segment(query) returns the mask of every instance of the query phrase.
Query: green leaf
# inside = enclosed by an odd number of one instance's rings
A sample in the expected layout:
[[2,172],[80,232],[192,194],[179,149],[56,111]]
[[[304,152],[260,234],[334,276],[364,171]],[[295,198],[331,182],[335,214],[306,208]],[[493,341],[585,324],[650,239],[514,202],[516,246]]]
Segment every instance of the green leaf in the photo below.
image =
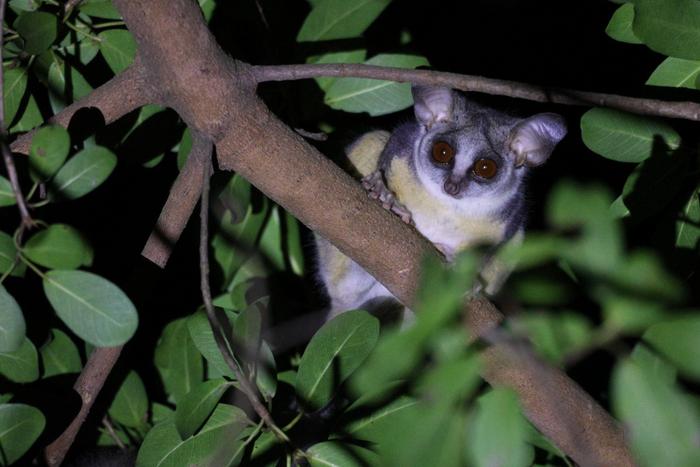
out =
[[136,466],[180,467],[186,465],[226,466],[234,464],[241,456],[245,447],[241,438],[241,432],[250,422],[243,411],[236,407],[224,404],[219,404],[207,422],[197,435],[184,441],[180,439],[174,422],[163,422],[150,430],[139,450]]
[[654,378],[658,378],[666,384],[671,385],[675,383],[677,379],[677,371],[666,359],[661,357],[646,346],[643,342],[639,342],[634,348],[630,356],[632,361],[636,362],[641,367],[646,369]]
[[41,411],[29,405],[11,403],[13,404],[0,404],[0,451],[2,454],[2,465],[10,465],[19,459],[28,451],[38,438],[43,431],[45,426],[45,418]]
[[635,0],[635,13],[633,26],[634,32],[649,48],[666,55],[688,59],[700,59],[700,4],[695,0]]
[[693,250],[697,248],[700,237],[700,188],[696,188],[693,192],[683,209],[676,223],[676,240],[675,244],[677,248],[687,248]]
[[47,378],[52,376],[71,373],[79,373],[82,368],[81,358],[78,349],[70,337],[60,330],[55,328],[51,330],[51,340],[40,349],[44,371],[43,378]]
[[17,256],[17,250],[13,238],[4,232],[0,231],[0,274],[4,274],[12,268],[11,276],[23,277],[26,267],[25,263],[19,262],[15,265],[15,260]]
[[[360,78],[342,78],[335,81],[326,92],[324,102],[332,108],[349,112],[367,112],[373,116],[383,115],[401,110],[410,107],[413,102],[409,83],[399,83],[395,82]],[[424,57],[412,55],[394,54],[380,54],[366,61],[365,64],[403,68],[413,68],[430,64]]]
[[606,328],[627,333],[638,333],[642,332],[649,326],[663,319],[664,315],[660,304],[654,301],[650,301],[634,295],[612,294],[603,294],[600,298],[603,306],[604,323]]
[[29,339],[25,337],[20,347],[17,351],[8,353],[0,353],[0,374],[3,375],[13,382],[22,383],[27,383],[35,381],[39,378],[39,373],[38,358],[36,348]]
[[668,57],[658,66],[650,76],[646,83],[648,85],[684,88],[697,89],[697,81],[700,74],[700,61],[696,60],[690,60]]
[[137,47],[136,42],[132,35],[129,31],[122,29],[112,29],[101,32],[98,36],[101,40],[100,45],[100,51],[113,72],[117,74],[126,69],[133,62],[136,52]]
[[280,220],[279,209],[277,206],[273,206],[259,241],[259,247],[261,252],[265,255],[267,259],[273,266],[279,270],[284,270],[285,266],[285,250],[282,244],[283,239]]
[[87,0],[78,5],[79,11],[90,16],[108,19],[121,19],[121,16],[117,10],[112,4],[112,0]]
[[[335,52],[328,53],[317,57],[311,57],[308,61],[309,63],[318,64],[345,63],[361,63],[365,61],[366,57],[366,49],[360,49],[358,50]],[[332,77],[320,77],[315,79],[322,91],[326,92],[337,79]]]
[[[58,50],[61,51],[67,56],[85,66],[89,64],[96,56],[100,50],[100,42],[96,40],[78,33],[78,42],[68,43]],[[81,23],[75,25],[79,30],[83,30],[87,34],[91,33],[91,29],[89,25]]]
[[288,255],[288,260],[290,264],[292,272],[299,276],[304,276],[305,270],[305,254],[303,250],[301,233],[299,221],[292,215],[285,211],[286,227],[286,236]]
[[116,167],[117,157],[108,149],[101,146],[87,146],[70,159],[57,173],[51,185],[52,192],[68,199],[76,199],[92,191],[105,181]]
[[33,136],[29,156],[29,160],[33,175],[42,180],[46,180],[56,173],[66,160],[70,149],[70,137],[66,129],[57,125],[49,125],[39,129]]
[[79,231],[67,224],[54,224],[32,236],[23,247],[23,252],[27,258],[34,262],[51,269],[75,269],[81,266],[91,266],[93,258],[93,249]]
[[209,365],[213,366],[217,370],[219,374],[231,378],[235,378],[233,372],[226,363],[217,345],[206,315],[203,311],[199,311],[187,318],[187,328],[196,348],[207,361]]
[[204,372],[202,359],[190,336],[188,329],[188,318],[182,318],[170,322],[164,329],[156,348],[155,357],[155,363],[165,386],[165,390],[175,402],[179,402],[188,393],[202,381]]
[[377,455],[368,449],[351,444],[334,441],[326,441],[314,445],[307,449],[306,453],[309,457],[309,464],[313,467],[358,467],[370,465],[379,465]]
[[3,92],[5,108],[4,119],[5,124],[9,126],[14,119],[20,107],[22,99],[26,91],[28,79],[26,70],[22,68],[9,68],[5,67],[4,72]]
[[379,321],[367,312],[360,310],[344,312],[324,325],[314,336],[308,345],[300,361],[295,388],[298,396],[312,408],[320,408],[330,400],[337,386],[347,378],[358,368],[371,352],[377,341],[379,333]]
[[39,8],[41,5],[42,0],[11,0],[7,3],[9,3],[10,8],[20,11],[33,11]]
[[367,29],[389,4],[391,0],[359,0],[351,2],[344,0],[325,0],[316,4],[305,20],[297,36],[297,42],[325,41],[358,37]]
[[0,207],[16,205],[16,200],[10,181],[4,177],[0,176]]
[[24,48],[27,53],[34,55],[40,54],[49,48],[57,37],[58,31],[58,19],[55,15],[42,11],[35,11],[21,14],[14,23],[14,28],[25,41]]
[[25,337],[26,326],[23,314],[21,309],[13,297],[7,291],[1,283],[0,286],[0,353],[15,352],[20,348]]
[[[377,444],[381,446],[383,436],[388,432],[392,437],[396,435],[392,429],[405,426],[413,420],[416,414],[416,408],[419,403],[417,399],[406,396],[402,396],[376,410],[369,415],[353,421],[347,427],[347,433],[352,435],[354,439],[369,441]],[[364,405],[360,399],[348,410],[348,414],[352,414],[352,409],[357,409],[360,413],[368,407]]]
[[267,343],[262,342],[256,369],[256,384],[264,398],[270,402],[275,395],[277,390],[276,363],[272,351]]
[[77,69],[53,53],[49,53],[49,58],[48,73],[49,99],[54,112],[62,110],[66,105],[84,97],[92,91],[91,86]]
[[125,343],[133,336],[138,324],[137,310],[127,296],[115,285],[100,276],[84,271],[53,270],[45,274],[43,282],[45,294],[58,315],[73,332],[86,341],[98,347],[118,346]]
[[479,372],[480,366],[478,359],[475,355],[463,355],[453,359],[437,364],[421,375],[418,385],[418,390],[424,400],[438,401],[442,404],[453,404],[470,398],[482,382]]
[[476,412],[472,420],[466,445],[467,453],[473,464],[477,467],[498,465],[504,467],[530,465],[534,454],[531,447],[525,441],[527,430],[526,422],[521,413],[517,397],[510,389],[498,388],[490,391],[478,399]]
[[145,387],[139,375],[135,371],[130,371],[120,386],[108,411],[109,416],[117,422],[128,427],[137,428],[144,426],[147,419],[148,403],[148,399]]
[[698,357],[700,350],[700,317],[696,314],[683,317],[679,317],[652,325],[643,336],[644,340],[649,343],[678,368],[681,372],[694,379],[700,380],[700,361]]
[[573,312],[541,313],[531,312],[520,314],[513,323],[514,329],[520,334],[530,338],[539,354],[556,363],[563,362],[566,357],[584,346],[592,339],[592,324],[583,316]]
[[44,119],[33,95],[30,94],[25,110],[19,119],[9,130],[13,132],[20,132],[29,131],[40,125],[44,122]]
[[626,3],[618,8],[613,15],[607,26],[605,31],[607,35],[616,40],[622,42],[634,44],[639,44],[644,43],[634,33],[632,28],[634,16],[634,5],[631,3]]
[[199,5],[202,10],[203,15],[206,21],[209,22],[216,8],[216,4],[215,0],[198,0]]
[[175,417],[175,424],[178,432],[181,439],[186,439],[194,435],[197,431],[204,423],[215,408],[225,391],[229,388],[230,384],[223,379],[215,379],[200,384],[184,396],[177,406]]
[[627,434],[636,458],[640,466],[693,466],[700,465],[700,451],[697,447],[697,441],[700,437],[700,419],[697,408],[688,397],[666,379],[658,377],[652,369],[632,360],[626,360],[617,365],[612,377],[612,400],[615,413],[625,425]]
[[621,162],[641,162],[651,156],[655,138],[660,138],[671,149],[676,149],[680,144],[680,136],[672,127],[662,121],[605,108],[595,108],[586,112],[581,119],[582,138],[587,147],[598,154],[609,159]]

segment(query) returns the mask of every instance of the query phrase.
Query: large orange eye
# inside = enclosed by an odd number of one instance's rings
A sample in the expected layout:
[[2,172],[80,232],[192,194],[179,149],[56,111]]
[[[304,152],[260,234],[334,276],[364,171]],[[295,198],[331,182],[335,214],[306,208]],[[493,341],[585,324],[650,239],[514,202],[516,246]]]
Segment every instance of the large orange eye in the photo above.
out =
[[473,167],[473,172],[478,176],[485,179],[489,179],[493,178],[496,174],[498,170],[497,164],[493,159],[483,158],[476,161]]
[[443,141],[438,141],[433,144],[432,151],[432,157],[435,162],[442,164],[446,164],[451,162],[455,155],[454,148],[449,144]]

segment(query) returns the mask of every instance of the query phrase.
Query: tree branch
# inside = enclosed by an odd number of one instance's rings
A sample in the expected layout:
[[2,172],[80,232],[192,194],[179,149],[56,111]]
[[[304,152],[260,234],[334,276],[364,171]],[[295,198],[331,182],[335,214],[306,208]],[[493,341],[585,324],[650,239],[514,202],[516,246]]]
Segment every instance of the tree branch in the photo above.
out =
[[155,227],[141,253],[145,257],[162,268],[166,265],[173,248],[187,224],[200,198],[205,168],[210,161],[213,148],[212,143],[205,135],[192,131],[193,143],[192,148],[185,164],[172,186],[167,200],[160,214]]
[[353,77],[413,83],[423,85],[439,85],[466,91],[517,98],[545,103],[585,106],[595,106],[608,107],[633,113],[639,114],[700,121],[700,104],[688,101],[669,101],[631,97],[618,95],[542,86],[470,75],[428,70],[419,70],[385,67],[362,64],[300,64],[298,65],[254,66],[252,71],[258,83],[270,81],[285,81],[323,77]]
[[99,347],[94,349],[74,386],[74,390],[81,396],[82,404],[79,412],[66,429],[59,437],[46,447],[44,454],[48,466],[59,466],[63,461],[81,427],[88,415],[92,406],[117,360],[123,347]]
[[[72,104],[50,118],[47,122],[67,127],[74,114],[82,108],[96,108],[102,113],[105,123],[109,124],[128,113],[146,104],[155,102],[159,100],[158,95],[154,88],[145,77],[145,70],[138,55],[131,66],[102,85],[83,98]],[[17,153],[28,154],[34,131],[30,131],[16,139],[11,146],[12,152]]]
[[232,349],[234,348],[222,324],[217,317],[212,300],[209,279],[209,257],[208,253],[209,243],[208,225],[210,177],[212,172],[210,157],[204,164],[200,211],[200,242],[199,246],[200,260],[200,284],[207,317],[217,346],[225,361],[234,374],[241,390],[244,394],[257,414],[274,435],[282,442],[289,443],[289,437],[276,425],[269,412],[259,399],[256,391],[246,375],[235,360]]
[[[21,229],[27,228],[32,226],[34,222],[30,215],[26,200],[22,192],[14,163],[12,154],[7,143],[7,133],[4,118],[5,113],[3,88],[4,90],[4,66],[0,66],[0,149],[8,175],[12,190],[17,203],[21,218]],[[6,0],[0,0],[0,29],[4,23],[4,16],[6,4]],[[0,62],[2,64],[2,58],[4,31],[0,30]]]

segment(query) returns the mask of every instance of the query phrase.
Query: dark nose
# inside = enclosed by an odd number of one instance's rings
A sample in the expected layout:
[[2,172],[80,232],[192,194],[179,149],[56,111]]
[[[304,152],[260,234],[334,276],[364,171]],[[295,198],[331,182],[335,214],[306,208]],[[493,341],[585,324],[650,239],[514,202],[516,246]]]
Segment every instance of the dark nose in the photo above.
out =
[[455,196],[461,192],[466,186],[466,180],[462,179],[458,179],[456,180],[450,177],[444,182],[444,191],[451,196]]

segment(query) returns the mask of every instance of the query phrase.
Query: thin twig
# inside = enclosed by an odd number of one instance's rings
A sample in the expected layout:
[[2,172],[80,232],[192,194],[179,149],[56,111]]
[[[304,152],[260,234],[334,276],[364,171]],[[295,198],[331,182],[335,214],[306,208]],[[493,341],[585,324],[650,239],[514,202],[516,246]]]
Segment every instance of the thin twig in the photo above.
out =
[[208,233],[208,222],[210,179],[212,170],[211,159],[207,160],[204,168],[200,210],[200,243],[199,247],[200,257],[201,291],[207,316],[217,345],[226,363],[233,372],[240,386],[240,390],[244,393],[255,411],[279,440],[285,443],[291,442],[288,437],[275,423],[266,407],[262,404],[250,382],[234,358],[232,351],[233,346],[229,345],[228,338],[221,323],[216,315],[212,300],[209,280]]
[[122,450],[126,449],[125,445],[116,432],[114,428],[108,415],[105,415],[102,420],[102,424],[105,428],[109,436],[114,440],[118,447]]
[[64,16],[68,16],[74,8],[78,6],[83,0],[67,0],[64,6]]
[[667,101],[656,99],[650,99],[535,85],[524,83],[476,76],[429,70],[418,70],[376,66],[361,64],[300,64],[296,65],[252,66],[253,74],[258,82],[295,80],[322,77],[352,77],[404,82],[410,82],[415,84],[444,86],[461,90],[517,98],[539,102],[572,105],[609,107],[633,113],[700,121],[700,104],[688,101]]
[[[25,199],[22,192],[12,154],[7,143],[7,135],[5,126],[4,115],[5,111],[4,106],[4,96],[2,92],[4,81],[4,67],[0,65],[0,147],[11,186],[14,195],[17,203],[21,218],[21,229],[33,227],[34,222],[31,216]],[[6,3],[6,0],[0,0],[0,26],[3,23]],[[2,61],[3,37],[0,33],[0,64]]]
[[328,138],[328,134],[324,132],[311,132],[306,130],[302,128],[294,128],[294,131],[303,137],[311,140],[320,141],[326,141]]

